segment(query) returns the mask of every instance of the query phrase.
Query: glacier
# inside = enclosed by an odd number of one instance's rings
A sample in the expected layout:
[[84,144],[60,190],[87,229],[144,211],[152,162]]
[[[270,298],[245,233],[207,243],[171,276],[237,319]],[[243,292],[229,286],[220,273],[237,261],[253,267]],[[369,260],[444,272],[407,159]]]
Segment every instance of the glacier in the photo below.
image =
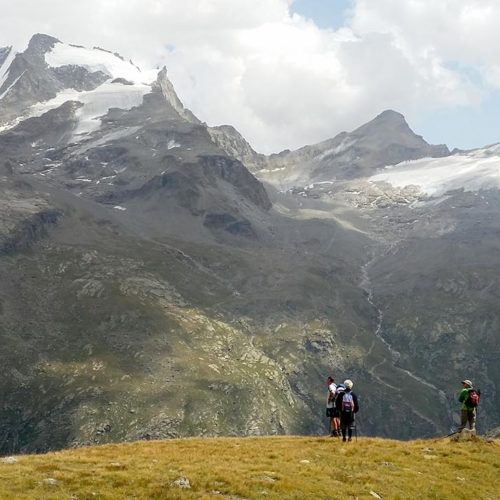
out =
[[416,186],[425,194],[431,197],[441,196],[450,191],[461,189],[465,191],[477,191],[491,189],[500,189],[500,144],[495,144],[487,147],[440,158],[425,158],[412,161],[408,161],[392,166],[385,167],[381,172],[369,178],[370,183],[385,182],[395,187],[402,188],[409,186]]

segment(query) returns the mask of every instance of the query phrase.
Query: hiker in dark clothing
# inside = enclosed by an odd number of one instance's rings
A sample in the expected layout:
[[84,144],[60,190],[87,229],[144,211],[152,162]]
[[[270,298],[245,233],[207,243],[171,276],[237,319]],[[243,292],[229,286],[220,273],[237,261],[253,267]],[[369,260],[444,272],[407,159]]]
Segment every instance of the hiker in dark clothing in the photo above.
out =
[[359,412],[359,407],[357,395],[352,392],[353,382],[349,379],[344,382],[345,391],[338,392],[335,401],[335,408],[339,411],[340,417],[340,424],[342,435],[342,439],[345,443],[345,440],[352,441],[352,434],[355,427],[355,413]]
[[326,405],[326,415],[330,422],[330,436],[334,437],[339,435],[339,430],[338,425],[336,425],[334,410],[334,403],[336,392],[336,385],[334,381],[333,377],[329,376],[326,381],[328,389],[328,393]]
[[[340,417],[340,410],[336,407],[334,399],[334,412],[333,410],[334,416],[334,423],[335,427],[337,430],[337,436],[339,437],[341,436]],[[343,393],[345,390],[345,388],[343,384],[338,384],[335,396],[336,400],[337,395],[341,392]]]
[[[477,395],[477,401],[474,395],[479,393],[475,390],[471,381],[467,379],[461,382],[463,386],[458,397],[459,402],[462,403],[461,408],[461,424],[456,432],[460,433],[468,424],[470,430],[474,431],[476,422],[476,408],[479,401],[479,395]],[[472,392],[472,397],[470,396]]]

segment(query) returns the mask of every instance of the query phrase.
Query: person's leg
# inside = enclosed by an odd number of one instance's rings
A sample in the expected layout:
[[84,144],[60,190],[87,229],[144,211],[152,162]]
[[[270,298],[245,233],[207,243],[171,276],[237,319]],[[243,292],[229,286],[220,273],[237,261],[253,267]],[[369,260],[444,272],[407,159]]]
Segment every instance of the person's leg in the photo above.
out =
[[468,420],[468,411],[462,409],[460,414],[461,422],[461,423],[457,431],[457,433],[459,433],[466,427]]
[[471,430],[475,430],[476,418],[476,409],[472,409],[468,411],[468,421],[469,427]]
[[345,441],[346,441],[347,430],[348,424],[345,420],[345,418],[343,414],[341,412],[340,417],[340,423],[342,436],[342,440]]
[[338,416],[338,414],[337,413],[334,417],[333,422],[334,428],[336,432],[336,435],[340,435],[340,420]]
[[328,418],[329,426],[329,432],[331,436],[332,434],[332,417],[331,410],[330,408],[326,408],[326,417]]
[[354,414],[351,414],[349,419],[348,434],[348,441],[352,441],[352,436],[354,428],[355,423],[354,422]]
[[332,416],[330,420],[330,434],[331,436],[335,436],[337,435],[337,431],[335,427],[335,420],[333,416]]
[[346,442],[347,429],[346,427],[342,427],[341,429],[342,437],[342,441]]

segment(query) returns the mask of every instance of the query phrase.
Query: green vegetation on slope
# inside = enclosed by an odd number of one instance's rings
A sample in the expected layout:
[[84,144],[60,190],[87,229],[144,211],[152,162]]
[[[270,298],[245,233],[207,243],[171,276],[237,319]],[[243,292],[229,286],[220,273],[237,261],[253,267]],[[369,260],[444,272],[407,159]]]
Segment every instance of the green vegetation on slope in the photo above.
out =
[[[343,443],[335,439],[319,437],[268,437],[255,438],[184,439],[180,440],[145,442],[69,450],[43,455],[15,457],[16,461],[0,460],[0,498],[5,499],[97,499],[258,498],[385,498],[397,499],[420,498],[453,499],[469,498],[495,499],[500,497],[500,486],[497,480],[500,467],[500,449],[498,440],[487,442],[480,439],[461,443],[439,440],[403,442],[363,438],[351,443]],[[189,480],[189,487],[183,488],[181,479]]]

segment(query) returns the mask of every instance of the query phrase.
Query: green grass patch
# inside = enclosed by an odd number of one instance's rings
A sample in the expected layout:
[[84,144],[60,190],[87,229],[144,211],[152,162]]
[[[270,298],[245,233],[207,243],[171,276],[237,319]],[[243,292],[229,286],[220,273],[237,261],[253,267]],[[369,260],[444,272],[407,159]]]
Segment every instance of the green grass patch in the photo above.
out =
[[[167,441],[141,442],[76,449],[41,455],[17,456],[14,463],[0,462],[0,499],[126,499],[262,498],[283,499],[322,498],[326,499],[375,498],[374,493],[385,499],[429,498],[444,499],[467,499],[473,493],[474,498],[499,498],[498,467],[500,460],[500,442],[480,440],[458,443],[447,440],[435,440],[404,442],[364,438],[346,444],[334,438],[314,437],[265,437],[253,438],[182,439]],[[182,488],[177,481],[187,477],[191,488]]]

